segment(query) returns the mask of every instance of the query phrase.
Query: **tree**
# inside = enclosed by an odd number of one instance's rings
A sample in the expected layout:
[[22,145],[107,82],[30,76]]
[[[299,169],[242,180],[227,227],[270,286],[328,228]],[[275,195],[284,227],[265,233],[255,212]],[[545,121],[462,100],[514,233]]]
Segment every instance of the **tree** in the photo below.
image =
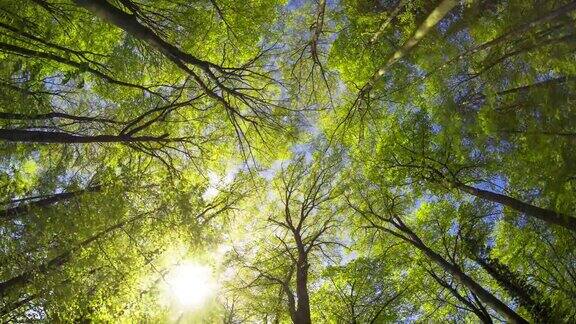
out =
[[[472,278],[461,270],[459,265],[447,260],[438,253],[429,247],[402,219],[398,214],[398,202],[401,198],[393,196],[388,196],[388,199],[385,194],[380,196],[376,195],[370,200],[363,200],[360,205],[349,202],[350,206],[359,214],[369,222],[370,226],[376,229],[387,233],[409,244],[413,247],[417,249],[444,271],[452,276],[453,278],[466,287],[481,300],[503,316],[509,321],[517,323],[526,323],[528,322],[494,295],[479,284]],[[382,202],[378,202],[382,207],[376,208],[372,199],[377,197],[386,201]],[[384,214],[379,210],[383,210]]]
[[[276,323],[348,322],[355,323],[424,322],[576,322],[576,254],[572,244],[576,237],[576,88],[575,33],[576,1],[327,0],[196,0],[25,0],[0,2],[0,304],[0,322],[253,322]],[[201,305],[186,307],[178,298],[170,276],[190,263],[211,271],[213,285]]]
[[[333,232],[338,223],[342,209],[334,204],[341,193],[340,180],[332,175],[339,169],[338,157],[333,158],[321,156],[318,160],[307,161],[304,154],[291,161],[288,166],[282,166],[273,184],[276,197],[272,202],[271,215],[267,218],[277,245],[272,251],[272,255],[260,255],[261,260],[243,262],[246,269],[253,271],[256,277],[251,281],[250,286],[267,283],[277,285],[281,292],[282,300],[286,300],[288,313],[294,323],[311,323],[310,284],[311,272],[315,264],[324,256],[329,259],[331,245],[340,246],[341,244]],[[277,208],[276,204],[280,204],[281,208]]]

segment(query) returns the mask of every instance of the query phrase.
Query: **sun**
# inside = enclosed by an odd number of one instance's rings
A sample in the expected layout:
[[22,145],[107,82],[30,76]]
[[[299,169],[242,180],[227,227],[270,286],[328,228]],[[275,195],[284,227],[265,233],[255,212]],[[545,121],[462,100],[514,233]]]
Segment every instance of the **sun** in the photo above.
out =
[[201,305],[214,291],[216,287],[213,278],[211,269],[209,267],[191,263],[184,263],[177,266],[166,276],[166,280],[170,293],[177,301],[181,306],[192,307]]

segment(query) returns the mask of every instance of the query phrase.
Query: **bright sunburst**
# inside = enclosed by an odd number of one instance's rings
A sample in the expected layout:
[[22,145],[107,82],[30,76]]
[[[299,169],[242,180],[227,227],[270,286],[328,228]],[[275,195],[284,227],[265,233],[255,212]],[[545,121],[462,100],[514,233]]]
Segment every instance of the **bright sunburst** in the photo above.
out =
[[192,306],[199,306],[212,294],[216,287],[212,274],[211,268],[193,263],[185,263],[177,266],[170,272],[166,278],[171,295],[183,306],[191,307]]

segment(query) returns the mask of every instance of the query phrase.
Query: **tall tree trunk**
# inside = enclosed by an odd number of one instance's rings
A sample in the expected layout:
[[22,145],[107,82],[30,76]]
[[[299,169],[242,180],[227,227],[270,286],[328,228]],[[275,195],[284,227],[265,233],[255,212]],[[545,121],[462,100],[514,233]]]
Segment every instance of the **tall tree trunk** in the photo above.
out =
[[77,5],[86,9],[105,21],[122,29],[132,36],[143,41],[159,51],[177,66],[184,72],[192,77],[195,81],[208,96],[220,103],[232,114],[231,116],[238,117],[252,123],[253,121],[240,113],[237,109],[233,108],[227,100],[221,95],[216,92],[208,85],[204,81],[200,76],[186,64],[190,64],[202,70],[208,78],[214,82],[220,90],[233,96],[243,98],[244,96],[239,92],[233,89],[226,87],[210,68],[213,68],[222,72],[222,67],[208,61],[202,60],[180,49],[176,46],[169,43],[156,34],[153,30],[139,22],[135,15],[129,14],[111,4],[105,0],[91,1],[93,0],[73,0]]
[[535,49],[543,47],[552,45],[557,43],[568,42],[574,42],[575,37],[574,34],[570,34],[558,38],[546,39],[528,46],[523,47],[506,53],[492,61],[484,63],[479,71],[475,72],[470,76],[464,80],[458,82],[461,83],[466,82],[476,78],[487,72],[494,67],[508,59],[515,56],[529,53]]
[[389,26],[393,19],[397,17],[400,12],[405,6],[408,2],[408,0],[400,0],[395,7],[382,24],[379,29],[373,36],[370,40],[369,43],[371,45],[375,44],[386,29]]
[[[484,288],[473,279],[463,272],[460,267],[449,262],[440,255],[427,246],[420,238],[397,217],[395,217],[396,221],[389,221],[392,225],[402,232],[408,235],[408,238],[395,232],[395,235],[421,251],[431,260],[452,276],[456,280],[466,287],[482,301],[499,313],[512,323],[528,323],[528,322],[495,296]],[[389,230],[389,232],[394,232]]]
[[384,74],[389,68],[405,56],[428,34],[430,30],[458,4],[458,1],[454,0],[443,0],[428,16],[422,24],[418,27],[413,36],[404,43],[401,48],[394,52],[387,61],[384,66],[379,69],[370,79],[363,88],[369,90]]
[[467,275],[458,267],[448,262],[441,256],[423,244],[416,244],[415,246],[420,250],[428,257],[447,272],[452,275],[455,279],[465,286],[478,296],[478,298],[484,302],[499,313],[506,317],[511,323],[529,323],[496,297]]
[[[527,85],[505,90],[497,93],[499,96],[511,94],[518,94],[516,93],[524,94],[528,92],[532,89],[547,88],[554,87],[567,82],[576,80],[576,77],[559,77],[557,78],[553,78],[538,82]],[[485,98],[484,94],[481,98]]]
[[184,52],[175,46],[165,41],[150,28],[140,23],[135,16],[127,13],[111,4],[105,0],[73,0],[76,4],[90,11],[97,16],[105,21],[114,25],[122,29],[132,36],[141,40],[147,43],[161,52],[172,61],[180,63],[184,62],[192,64],[202,68],[206,68],[211,65],[209,62],[201,60],[189,54]]
[[23,306],[27,304],[31,301],[39,297],[39,294],[33,294],[28,296],[14,302],[8,303],[2,308],[0,310],[0,316],[2,316],[6,315]]
[[531,285],[514,272],[507,266],[501,263],[498,259],[487,257],[483,257],[479,255],[473,255],[472,258],[488,273],[498,282],[500,286],[506,290],[520,305],[530,312],[534,321],[541,323],[551,323],[555,322],[553,312],[551,306],[543,299],[543,295],[535,287]]
[[552,11],[546,13],[527,23],[515,26],[499,36],[489,41],[485,42],[465,51],[459,55],[450,59],[426,75],[427,77],[442,70],[455,62],[484,50],[488,49],[513,39],[517,36],[521,35],[540,24],[552,21],[557,18],[563,16],[576,9],[576,1],[573,1]]
[[293,231],[294,239],[296,244],[298,256],[296,260],[296,294],[297,304],[295,320],[296,324],[311,324],[310,301],[308,287],[308,271],[309,267],[308,258],[308,253],[304,243],[303,242],[299,229]]
[[426,269],[427,273],[440,285],[445,288],[459,301],[466,306],[477,316],[479,320],[486,324],[492,324],[493,322],[489,314],[484,310],[486,309],[481,309],[463,296],[459,293],[455,287],[438,276],[432,271]]
[[58,255],[43,263],[18,275],[0,283],[0,298],[17,291],[32,282],[35,276],[40,275],[46,275],[53,271],[58,269],[69,261],[73,257],[74,253],[95,241],[119,229],[128,224],[139,219],[144,215],[141,214],[113,225],[98,233],[82,241],[72,248],[59,254]]
[[25,286],[32,281],[35,275],[40,274],[46,274],[53,270],[58,268],[69,261],[73,251],[77,248],[64,252],[49,260],[41,264],[35,268],[31,270],[25,272],[0,283],[0,297],[4,297],[20,288]]
[[114,142],[123,143],[146,142],[164,142],[177,141],[177,139],[168,139],[166,135],[160,136],[142,136],[116,135],[97,135],[89,136],[75,135],[67,133],[55,131],[54,132],[44,131],[25,130],[13,129],[0,129],[0,140],[12,142],[52,143],[58,143],[62,144],[69,143],[110,143]]
[[[41,291],[27,296],[14,302],[8,303],[2,308],[0,310],[0,320],[2,320],[2,316],[7,315],[21,307],[28,304],[32,301],[42,297],[47,291],[47,289],[42,289]],[[104,267],[98,267],[91,270],[86,274],[89,275],[93,274]],[[69,278],[57,284],[61,286],[70,283],[70,279]]]
[[[495,95],[498,97],[502,97],[511,94],[522,96],[529,94],[531,90],[536,89],[548,88],[548,89],[561,86],[562,84],[576,80],[576,78],[572,77],[561,77],[557,78],[554,78],[522,86],[512,88],[498,92]],[[476,93],[468,99],[464,100],[461,104],[465,105],[473,103],[481,102],[485,100],[487,96],[483,93]]]
[[316,20],[313,26],[314,30],[310,41],[311,53],[314,63],[321,65],[321,62],[319,56],[318,45],[321,35],[323,31],[324,24],[324,20],[326,4],[326,0],[320,0],[318,7],[318,11],[317,15]]
[[557,8],[552,11],[546,13],[529,22],[516,26],[513,28],[508,30],[503,34],[496,38],[492,40],[479,45],[467,51],[458,57],[459,59],[468,54],[473,54],[478,52],[492,47],[505,41],[511,40],[515,36],[522,34],[528,31],[538,25],[544,23],[552,21],[557,18],[567,14],[572,11],[576,9],[576,1],[572,1],[567,4]]
[[38,51],[26,48],[11,44],[0,42],[0,51],[9,52],[27,56],[50,60],[64,64],[76,68],[81,71],[87,71],[101,78],[107,82],[110,83],[133,88],[156,94],[157,93],[144,86],[119,80],[96,69],[92,68],[88,62],[78,62],[74,60],[51,53],[47,52]]
[[65,192],[52,195],[51,196],[27,203],[21,203],[17,206],[0,211],[0,220],[11,220],[15,218],[19,215],[28,213],[31,209],[36,208],[42,208],[50,206],[59,202],[66,201],[84,194],[88,192],[96,192],[101,190],[101,186],[94,186],[82,190],[70,192]]
[[557,212],[532,205],[502,194],[480,189],[460,183],[455,183],[456,187],[461,190],[477,197],[490,201],[501,204],[515,210],[525,214],[539,219],[551,224],[559,225],[569,230],[576,232],[576,218]]
[[510,134],[514,135],[523,134],[535,135],[544,136],[552,136],[565,138],[569,139],[573,139],[576,138],[576,132],[551,131],[535,131],[508,129],[504,129],[502,130],[498,130],[498,132],[505,134]]
[[48,113],[38,114],[29,115],[16,113],[0,112],[0,119],[15,120],[22,120],[29,121],[38,120],[55,119],[59,118],[77,121],[86,122],[98,122],[105,123],[122,124],[124,123],[110,119],[94,117],[78,116],[68,114],[59,112],[52,112]]
[[296,285],[297,307],[296,311],[298,320],[295,324],[311,324],[310,303],[308,289],[307,285],[308,283],[308,268],[309,266],[306,260],[299,260],[297,265],[296,276]]

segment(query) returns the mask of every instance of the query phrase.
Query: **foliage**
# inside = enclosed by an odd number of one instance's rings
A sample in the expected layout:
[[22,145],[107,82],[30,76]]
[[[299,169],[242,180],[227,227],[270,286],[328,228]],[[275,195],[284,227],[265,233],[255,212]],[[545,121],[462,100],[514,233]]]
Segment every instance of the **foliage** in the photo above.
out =
[[[401,0],[280,1],[166,0],[0,0],[0,218],[0,322],[189,322],[262,323],[519,322],[576,322],[576,257],[573,247],[576,230],[576,80],[575,33],[576,5],[573,1]],[[181,308],[166,297],[166,275],[186,259],[210,265],[218,282],[216,290],[198,309]]]

